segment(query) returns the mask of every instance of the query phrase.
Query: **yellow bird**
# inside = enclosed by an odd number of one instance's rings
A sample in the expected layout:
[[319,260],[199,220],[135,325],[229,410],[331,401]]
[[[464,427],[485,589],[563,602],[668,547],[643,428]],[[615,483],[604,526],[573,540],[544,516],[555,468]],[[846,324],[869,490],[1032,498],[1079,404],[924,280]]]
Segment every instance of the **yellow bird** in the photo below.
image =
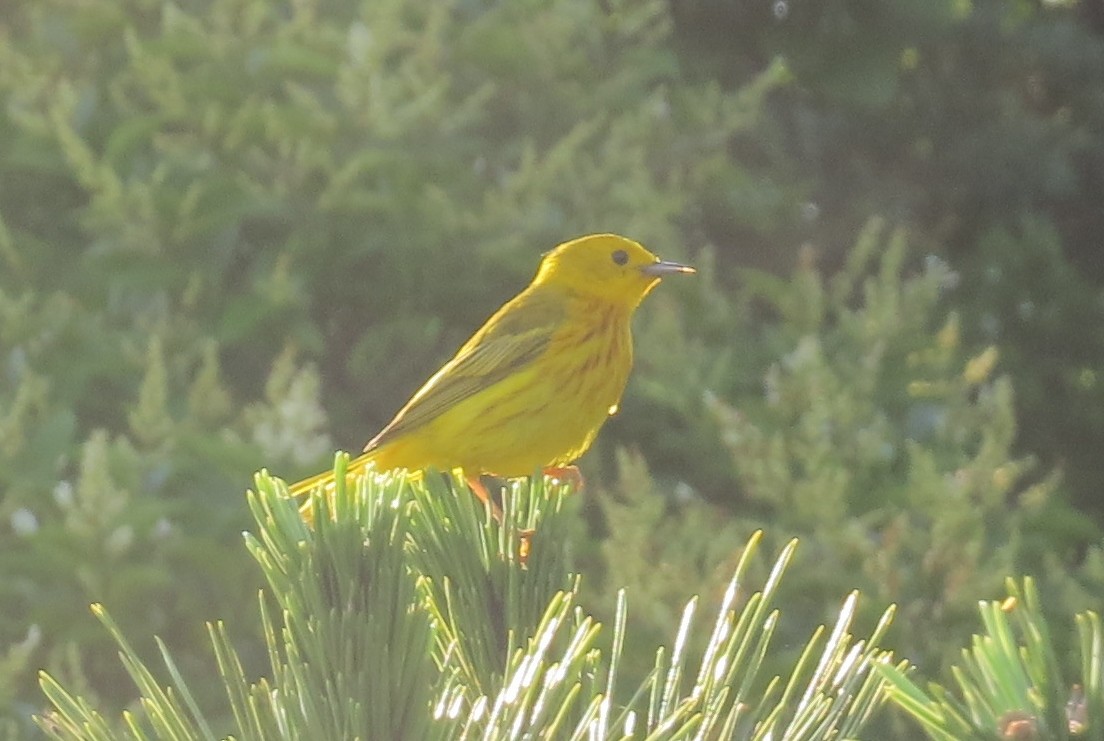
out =
[[[561,471],[587,451],[603,422],[616,410],[628,378],[633,358],[630,318],[643,299],[665,275],[696,272],[687,265],[661,260],[635,241],[613,234],[594,234],[566,242],[545,254],[533,282],[504,305],[426,382],[350,464],[348,472],[435,469],[445,471],[460,469],[476,494],[488,501],[478,476],[486,474],[508,478],[532,475],[536,470]],[[290,486],[292,496],[305,495],[317,487],[333,488],[333,472],[324,472]]]

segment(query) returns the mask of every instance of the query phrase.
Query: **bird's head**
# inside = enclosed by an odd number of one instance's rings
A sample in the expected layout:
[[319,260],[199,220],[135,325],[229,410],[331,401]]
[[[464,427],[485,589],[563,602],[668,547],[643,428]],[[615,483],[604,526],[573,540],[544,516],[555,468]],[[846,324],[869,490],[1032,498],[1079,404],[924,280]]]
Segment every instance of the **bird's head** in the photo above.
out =
[[613,234],[592,234],[564,243],[544,255],[534,284],[562,286],[574,292],[607,299],[634,309],[663,276],[675,273],[695,273],[694,269],[687,265],[661,260],[635,241]]

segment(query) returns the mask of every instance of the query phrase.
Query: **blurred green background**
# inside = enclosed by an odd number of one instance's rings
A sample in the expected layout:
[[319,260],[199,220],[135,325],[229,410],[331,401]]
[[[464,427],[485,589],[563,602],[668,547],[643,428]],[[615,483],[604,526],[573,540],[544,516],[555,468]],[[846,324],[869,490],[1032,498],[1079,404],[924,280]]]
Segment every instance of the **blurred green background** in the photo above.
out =
[[86,607],[102,601],[143,651],[161,634],[187,672],[211,665],[203,620],[225,619],[248,647],[259,577],[239,539],[249,524],[243,493],[262,466],[291,479],[329,466],[334,448],[357,450],[496,307],[528,282],[542,252],[579,233],[614,230],[702,269],[696,280],[668,281],[637,317],[637,366],[623,405],[582,465],[587,480],[570,549],[601,612],[621,585],[636,595],[636,635],[668,636],[691,591],[714,598],[750,531],[762,526],[775,547],[795,534],[803,540],[789,583],[794,647],[856,587],[872,620],[891,601],[901,605],[893,646],[929,670],[945,666],[975,627],[975,600],[1000,596],[1005,575],[1035,573],[1057,614],[1099,604],[1104,591],[1100,487],[1104,427],[1104,11],[1088,0],[821,0],[551,0],[414,2],[410,0],[8,0],[0,13],[0,715],[11,734],[30,733],[29,715],[44,707],[34,679],[42,666],[111,706],[132,699],[113,647]]

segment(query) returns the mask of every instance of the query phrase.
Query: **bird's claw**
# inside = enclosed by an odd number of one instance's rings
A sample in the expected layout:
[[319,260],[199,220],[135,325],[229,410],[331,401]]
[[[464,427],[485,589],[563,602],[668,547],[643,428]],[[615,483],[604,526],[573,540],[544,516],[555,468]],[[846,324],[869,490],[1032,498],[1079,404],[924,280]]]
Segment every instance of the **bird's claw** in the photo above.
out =
[[568,486],[575,491],[582,491],[585,485],[584,479],[577,466],[571,465],[567,466],[550,466],[542,469],[542,473],[547,477],[551,478],[556,482],[564,484]]

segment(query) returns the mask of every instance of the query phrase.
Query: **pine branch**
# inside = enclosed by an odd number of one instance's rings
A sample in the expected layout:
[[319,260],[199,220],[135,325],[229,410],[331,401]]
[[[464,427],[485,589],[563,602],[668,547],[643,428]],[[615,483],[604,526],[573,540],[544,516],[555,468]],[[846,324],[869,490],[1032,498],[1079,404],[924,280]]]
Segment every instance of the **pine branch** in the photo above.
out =
[[1087,611],[1075,616],[1080,638],[1081,684],[1069,682],[1064,676],[1033,579],[1026,577],[1021,585],[1012,580],[1007,581],[1009,597],[1003,601],[985,601],[978,604],[984,630],[962,654],[961,662],[953,668],[957,694],[935,684],[924,690],[900,668],[880,667],[880,671],[890,682],[893,701],[922,726],[930,738],[947,740],[1011,738],[1018,739],[1042,739],[1100,738],[1104,724],[1104,634],[1098,613]]
[[[160,653],[168,678],[159,680],[100,606],[93,609],[120,645],[122,659],[140,694],[140,710],[113,722],[46,674],[41,686],[55,709],[37,721],[55,739],[210,739],[228,734],[240,739],[323,738],[453,739],[718,737],[816,739],[855,735],[884,699],[884,678],[871,667],[890,664],[891,655],[875,647],[890,620],[890,611],[868,640],[855,640],[850,633],[857,595],[848,597],[834,627],[816,631],[788,677],[762,675],[780,613],[773,600],[797,543],[792,541],[780,554],[762,590],[751,592],[746,583],[748,566],[757,555],[760,533],[751,538],[735,571],[700,658],[690,656],[691,635],[702,628],[696,615],[697,597],[688,603],[671,651],[658,647],[654,669],[634,687],[619,663],[626,641],[627,596],[621,592],[608,649],[604,627],[579,604],[579,577],[568,573],[563,552],[567,515],[562,506],[567,490],[540,480],[511,484],[504,493],[502,523],[477,503],[460,479],[431,473],[415,481],[400,475],[346,477],[347,456],[341,455],[334,468],[339,483],[331,496],[315,495],[316,525],[305,525],[283,482],[261,472],[248,500],[258,528],[245,541],[268,582],[260,597],[260,615],[270,664],[268,677],[250,680],[223,624],[209,625],[219,679],[226,689],[232,724],[223,731],[202,710],[164,645]],[[519,558],[521,543],[534,530],[528,559]]]

